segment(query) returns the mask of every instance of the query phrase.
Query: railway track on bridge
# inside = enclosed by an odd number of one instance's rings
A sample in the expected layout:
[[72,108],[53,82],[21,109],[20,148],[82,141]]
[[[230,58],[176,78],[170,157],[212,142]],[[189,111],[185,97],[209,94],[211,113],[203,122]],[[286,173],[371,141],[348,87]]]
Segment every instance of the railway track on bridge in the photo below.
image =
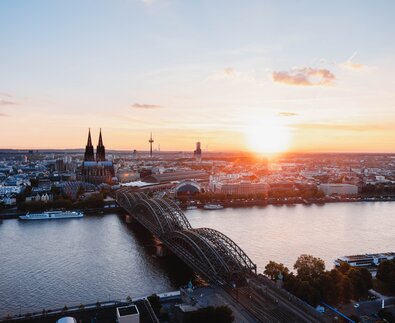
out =
[[[314,322],[325,322],[324,318],[314,312],[303,303],[296,301],[284,291],[277,290],[268,282],[259,278],[256,272],[256,266],[244,251],[233,241],[227,236],[216,230],[208,228],[193,228],[182,211],[174,201],[161,198],[150,198],[142,192],[134,191],[127,188],[122,188],[116,192],[116,199],[119,205],[123,208],[135,219],[162,242],[168,249],[176,255],[190,267],[209,282],[223,287],[234,298],[242,304],[260,322],[293,322],[297,323]],[[234,284],[241,287],[232,288]]]

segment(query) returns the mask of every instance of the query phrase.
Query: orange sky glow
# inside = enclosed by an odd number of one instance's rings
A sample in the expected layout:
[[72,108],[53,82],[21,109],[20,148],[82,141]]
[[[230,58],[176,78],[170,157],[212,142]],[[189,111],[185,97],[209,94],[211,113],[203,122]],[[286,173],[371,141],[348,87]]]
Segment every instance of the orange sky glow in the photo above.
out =
[[[159,144],[162,151],[193,151],[196,142],[201,141],[203,150],[214,151],[249,151],[265,154],[284,152],[395,152],[395,43],[387,40],[392,39],[394,3],[390,1],[378,4],[360,3],[348,6],[335,1],[319,4],[307,1],[285,3],[254,1],[249,5],[210,3],[210,10],[199,4],[173,0],[137,1],[101,1],[93,11],[90,2],[77,2],[73,0],[59,6],[49,1],[43,6],[31,1],[22,5],[12,1],[0,3],[0,38],[5,45],[0,52],[0,149],[57,149],[84,148],[89,127],[95,142],[101,127],[106,148],[120,150],[148,150],[149,133],[153,132],[155,150]],[[341,29],[332,27],[335,20]]]

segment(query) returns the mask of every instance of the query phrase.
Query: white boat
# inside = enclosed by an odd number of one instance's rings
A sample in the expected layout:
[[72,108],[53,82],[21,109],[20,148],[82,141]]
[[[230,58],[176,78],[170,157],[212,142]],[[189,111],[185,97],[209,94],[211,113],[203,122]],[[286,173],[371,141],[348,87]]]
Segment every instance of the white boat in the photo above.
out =
[[187,206],[186,210],[187,209],[188,210],[192,210],[197,209],[197,206]]
[[209,210],[214,210],[223,209],[224,207],[222,205],[218,204],[206,204],[205,206],[204,204],[204,209]]
[[22,220],[38,220],[57,219],[76,218],[80,218],[84,216],[85,215],[81,212],[71,211],[44,211],[46,212],[38,213],[27,213],[26,215],[20,216],[18,217]]
[[395,259],[395,252],[387,252],[385,253],[370,254],[358,255],[346,256],[340,257],[334,261],[334,262],[337,267],[341,265],[343,263],[348,263],[350,266],[355,267],[377,267],[382,261]]

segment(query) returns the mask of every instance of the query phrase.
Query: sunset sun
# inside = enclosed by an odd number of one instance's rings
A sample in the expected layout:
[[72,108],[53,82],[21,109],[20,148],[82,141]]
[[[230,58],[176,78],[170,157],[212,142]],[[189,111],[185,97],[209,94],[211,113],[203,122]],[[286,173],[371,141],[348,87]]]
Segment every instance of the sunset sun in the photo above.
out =
[[248,127],[246,127],[246,135],[248,143],[249,149],[255,152],[262,154],[269,155],[283,152],[287,150],[289,146],[290,140],[290,133],[288,127],[280,122],[276,119],[266,119],[264,120],[257,120],[250,123]]

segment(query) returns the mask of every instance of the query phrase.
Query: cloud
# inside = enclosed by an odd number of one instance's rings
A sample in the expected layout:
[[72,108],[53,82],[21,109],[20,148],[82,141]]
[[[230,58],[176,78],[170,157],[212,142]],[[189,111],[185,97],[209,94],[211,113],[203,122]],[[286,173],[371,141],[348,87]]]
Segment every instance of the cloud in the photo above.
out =
[[262,83],[257,80],[251,73],[247,73],[241,72],[232,67],[226,67],[208,76],[205,80],[206,81],[212,81],[229,82],[234,84],[237,83],[248,83],[257,85],[261,85]]
[[0,98],[0,106],[11,105],[15,105],[16,103],[10,100],[6,99],[4,99]]
[[228,67],[223,70],[223,75],[227,76],[228,77],[235,77],[236,75],[235,71],[232,67]]
[[299,114],[292,112],[280,112],[279,115],[282,116],[289,117],[296,116]]
[[346,123],[342,124],[336,123],[305,123],[303,124],[296,124],[289,126],[295,129],[314,130],[342,131],[352,131],[356,132],[377,131],[382,131],[391,130],[394,128],[394,124],[388,123],[377,125],[379,124],[362,124]]
[[360,70],[366,67],[365,65],[359,63],[355,63],[351,61],[346,61],[346,62],[341,64],[342,67],[353,70]]
[[211,75],[206,79],[210,80],[218,80],[231,79],[235,79],[239,77],[239,75],[234,68],[230,67],[227,67],[223,69],[219,71],[218,71]]
[[359,63],[354,62],[353,60],[357,54],[357,52],[354,52],[349,59],[345,62],[340,64],[340,67],[352,70],[360,70],[366,67],[366,65]]
[[163,106],[159,105],[149,104],[145,104],[135,103],[131,105],[132,108],[141,109],[156,109],[163,108]]
[[273,81],[279,83],[296,86],[331,86],[336,78],[334,74],[330,71],[326,69],[319,69],[308,67],[303,68],[292,69],[291,71],[285,71],[273,72],[272,75]]
[[0,117],[8,117],[8,115],[3,113],[0,113]]
[[157,2],[157,0],[140,0],[140,3],[141,1],[144,5],[148,6],[153,5],[154,2]]

